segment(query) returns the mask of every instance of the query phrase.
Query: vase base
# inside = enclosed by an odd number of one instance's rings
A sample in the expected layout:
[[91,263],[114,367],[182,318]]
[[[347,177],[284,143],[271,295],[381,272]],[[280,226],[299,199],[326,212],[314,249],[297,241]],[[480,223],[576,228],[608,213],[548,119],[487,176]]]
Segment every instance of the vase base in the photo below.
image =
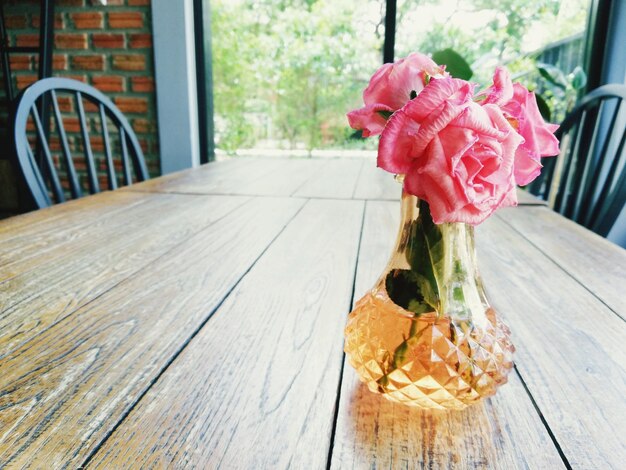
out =
[[514,348],[509,339],[509,329],[497,316],[494,310],[490,308],[486,311],[482,322],[457,320],[452,321],[449,317],[440,317],[434,312],[416,316],[393,303],[383,290],[374,290],[360,300],[350,315],[346,329],[345,352],[360,378],[371,391],[382,394],[387,400],[421,408],[448,409],[462,409],[483,398],[494,395],[498,386],[504,384],[513,365],[512,358]]

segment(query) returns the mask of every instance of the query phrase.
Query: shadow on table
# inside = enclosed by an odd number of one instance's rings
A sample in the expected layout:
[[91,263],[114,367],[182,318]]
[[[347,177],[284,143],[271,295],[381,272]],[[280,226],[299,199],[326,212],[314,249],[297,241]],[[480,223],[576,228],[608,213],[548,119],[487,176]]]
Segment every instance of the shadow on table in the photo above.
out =
[[[496,460],[496,447],[502,446],[503,434],[500,421],[490,399],[461,411],[425,410],[392,403],[381,396],[370,392],[363,383],[354,383],[349,406],[339,418],[335,447],[336,454],[342,461],[353,460],[357,468],[366,464],[372,468],[444,468],[461,467],[480,468],[491,467]],[[336,442],[342,439],[355,442]],[[354,455],[340,455],[350,453]]]

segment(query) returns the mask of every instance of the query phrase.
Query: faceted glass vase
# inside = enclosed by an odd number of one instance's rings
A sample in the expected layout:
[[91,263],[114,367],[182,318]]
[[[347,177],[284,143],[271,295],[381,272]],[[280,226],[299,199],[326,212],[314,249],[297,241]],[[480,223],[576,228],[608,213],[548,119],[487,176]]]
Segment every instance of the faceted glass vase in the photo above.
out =
[[388,265],[372,290],[357,302],[354,310],[350,313],[345,331],[345,352],[360,378],[371,390],[392,401],[423,408],[461,409],[483,398],[495,394],[497,387],[505,383],[512,366],[514,347],[509,339],[510,331],[487,301],[476,263],[473,227],[462,223],[433,224],[427,203],[403,192],[401,225],[395,247]]

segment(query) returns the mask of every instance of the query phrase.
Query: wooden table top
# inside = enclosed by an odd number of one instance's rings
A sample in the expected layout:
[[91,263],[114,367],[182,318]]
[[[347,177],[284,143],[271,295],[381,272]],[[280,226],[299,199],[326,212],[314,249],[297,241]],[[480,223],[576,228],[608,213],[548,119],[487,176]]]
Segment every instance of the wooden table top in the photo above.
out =
[[490,300],[510,326],[517,349],[515,370],[496,396],[460,412],[425,411],[392,404],[361,386],[343,354],[343,328],[352,304],[370,287],[386,263],[399,221],[399,186],[369,159],[266,159],[236,158],[75,201],[0,222],[0,468],[286,468],[496,468],[501,469],[622,468],[626,459],[626,251],[556,214],[529,195],[520,195],[520,207],[501,210],[477,229],[478,261]]

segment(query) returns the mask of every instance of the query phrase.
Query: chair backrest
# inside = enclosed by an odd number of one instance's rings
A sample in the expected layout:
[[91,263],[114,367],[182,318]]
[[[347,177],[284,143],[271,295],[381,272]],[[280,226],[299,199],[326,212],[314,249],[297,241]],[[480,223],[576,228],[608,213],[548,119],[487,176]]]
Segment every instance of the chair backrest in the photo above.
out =
[[556,158],[547,158],[542,160],[544,167],[541,177],[529,185],[530,192],[547,200],[556,211],[603,236],[608,234],[626,202],[626,154],[624,145],[626,137],[626,85],[611,84],[600,87],[587,94],[573,110],[568,114],[555,134],[561,143],[561,154]]
[[[39,208],[65,201],[67,197],[82,198],[85,186],[90,194],[99,193],[103,184],[108,190],[148,179],[148,174],[143,153],[133,130],[127,120],[110,99],[94,88],[76,80],[55,77],[37,81],[23,91],[17,102],[13,129],[16,155],[35,206]],[[52,131],[42,121],[41,116],[51,112],[54,117]],[[86,180],[86,184],[81,184],[81,179]]]

